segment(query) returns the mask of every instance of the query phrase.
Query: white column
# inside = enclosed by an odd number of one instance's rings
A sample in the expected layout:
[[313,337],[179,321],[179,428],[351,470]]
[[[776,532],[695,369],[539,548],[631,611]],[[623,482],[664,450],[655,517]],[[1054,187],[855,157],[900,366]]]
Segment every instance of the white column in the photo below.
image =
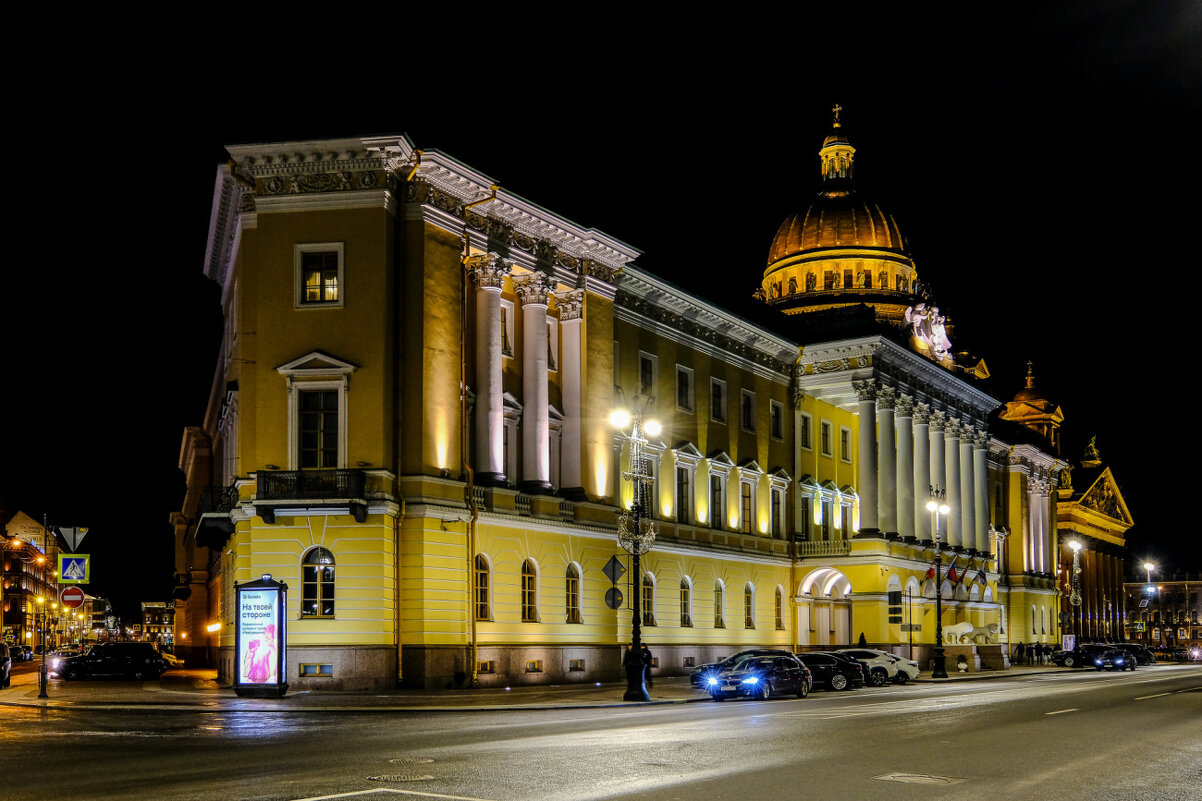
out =
[[858,396],[858,468],[857,472],[860,509],[860,531],[879,529],[877,501],[876,426],[876,389],[874,381],[857,381],[852,384]]
[[985,431],[979,431],[973,441],[973,469],[974,485],[976,550],[982,554],[988,554],[990,545],[989,540],[989,498],[987,452],[989,434]]
[[1038,567],[1036,568],[1039,572],[1046,573],[1050,572],[1049,565],[1050,553],[1050,505],[1049,500],[1050,482],[1042,476],[1033,482],[1035,487],[1035,495],[1038,505],[1039,533],[1037,559]]
[[961,428],[960,451],[960,499],[961,543],[964,548],[976,548],[975,535],[975,510],[972,450],[976,429],[968,424]]
[[897,533],[903,538],[911,538],[915,536],[915,518],[914,443],[912,423],[914,400],[906,396],[899,396],[896,402],[895,415],[897,430],[897,474],[896,478],[897,498]]
[[503,446],[504,426],[502,375],[502,342],[500,298],[504,276],[510,272],[510,265],[499,259],[495,253],[488,253],[467,258],[467,273],[476,284],[475,377],[476,392],[475,413],[475,466],[477,481],[482,484],[505,483]]
[[950,509],[947,522],[948,546],[960,547],[962,543],[962,533],[960,509],[961,500],[960,493],[960,451],[959,444],[961,425],[957,419],[947,419],[944,435],[945,455],[945,480],[947,503]]
[[897,463],[896,442],[894,423],[894,407],[896,400],[896,391],[888,386],[878,390],[877,416],[878,511],[878,525],[882,532],[897,533],[897,490],[896,467]]
[[512,279],[523,313],[523,400],[522,436],[523,454],[522,487],[528,491],[545,491],[550,489],[548,363],[547,325],[546,319],[547,299],[552,284],[544,274],[538,272]]
[[560,356],[560,373],[564,411],[561,451],[561,486],[567,490],[578,490],[583,494],[582,473],[582,391],[581,330],[584,290],[577,289],[556,295],[562,341],[562,352]]
[[916,536],[920,542],[930,542],[932,538],[929,513],[925,509],[931,483],[931,427],[929,422],[931,413],[928,404],[916,403],[913,420],[914,455],[913,478],[913,518]]
[[1039,495],[1035,487],[1035,478],[1028,476],[1028,506],[1029,534],[1027,546],[1028,560],[1028,571],[1043,572],[1041,553],[1040,554],[1042,535],[1041,530],[1042,518],[1039,511]]

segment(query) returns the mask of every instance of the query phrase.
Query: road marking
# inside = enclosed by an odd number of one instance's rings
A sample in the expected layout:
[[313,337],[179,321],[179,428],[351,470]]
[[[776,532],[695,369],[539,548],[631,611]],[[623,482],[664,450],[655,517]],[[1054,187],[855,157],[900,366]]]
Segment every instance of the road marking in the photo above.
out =
[[332,799],[348,798],[379,793],[385,793],[415,797],[442,799],[449,801],[492,801],[488,799],[457,796],[417,791],[402,790],[393,788],[379,788],[374,789],[295,799],[293,801],[325,801]]
[[1202,686],[1199,687],[1187,688],[1175,691],[1176,693],[1191,692],[1196,692],[1202,690]]
[[1045,713],[1045,715],[1056,715],[1070,712],[1079,711],[1079,708],[1069,708],[1066,709]]
[[949,785],[964,782],[966,778],[947,777],[924,774],[915,774],[899,772],[893,772],[874,777],[877,780],[894,781],[903,783],[937,785]]
[[1134,698],[1134,700],[1144,700],[1159,697],[1166,696],[1172,693],[1168,692],[1163,692],[1165,693],[1161,693],[1144,696]]

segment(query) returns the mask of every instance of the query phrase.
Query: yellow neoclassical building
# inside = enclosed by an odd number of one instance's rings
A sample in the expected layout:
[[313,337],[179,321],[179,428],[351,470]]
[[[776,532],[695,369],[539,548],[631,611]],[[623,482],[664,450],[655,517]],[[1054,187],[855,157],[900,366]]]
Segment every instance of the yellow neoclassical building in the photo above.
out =
[[[217,172],[205,272],[220,287],[225,328],[205,420],[185,431],[179,462],[190,487],[176,523],[178,650],[194,662],[209,660],[232,678],[234,584],[268,575],[288,583],[288,681],[295,687],[359,688],[614,680],[631,633],[631,599],[640,594],[643,632],[662,672],[677,673],[750,645],[802,649],[867,643],[925,659],[934,635],[935,593],[941,592],[944,623],[979,628],[977,641],[953,644],[975,664],[1002,664],[1010,634],[1057,607],[1055,486],[1064,464],[1034,429],[998,417],[1002,404],[983,389],[984,362],[952,354],[948,325],[923,287],[897,222],[855,189],[854,149],[838,122],[820,150],[822,190],[779,228],[757,296],[765,303],[761,322],[742,319],[634,265],[638,250],[510,193],[450,155],[417,149],[403,136],[237,146]],[[631,403],[663,427],[646,445],[648,512],[658,533],[637,577],[617,540],[617,517],[633,500],[626,440],[607,422],[613,408]],[[949,575],[938,589],[931,577],[935,528],[926,504],[932,486],[944,491],[951,513],[937,522]],[[1052,642],[1060,632],[1037,625],[1035,639]]]

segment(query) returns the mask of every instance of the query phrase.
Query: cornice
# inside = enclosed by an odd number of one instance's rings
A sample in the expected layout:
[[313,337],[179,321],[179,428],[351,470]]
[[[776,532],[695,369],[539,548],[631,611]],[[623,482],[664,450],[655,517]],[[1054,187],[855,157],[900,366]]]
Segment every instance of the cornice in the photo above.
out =
[[239,214],[242,203],[242,188],[227,164],[217,168],[203,268],[205,275],[221,287],[224,300],[231,273],[232,259],[235,252],[239,225]]

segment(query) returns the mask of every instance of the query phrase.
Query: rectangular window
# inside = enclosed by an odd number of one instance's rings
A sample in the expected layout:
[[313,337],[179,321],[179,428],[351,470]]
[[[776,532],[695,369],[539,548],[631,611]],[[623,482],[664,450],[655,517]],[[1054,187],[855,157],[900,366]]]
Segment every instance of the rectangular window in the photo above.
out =
[[798,435],[800,446],[804,449],[808,450],[812,449],[812,417],[804,413],[800,415],[800,421]]
[[770,511],[771,517],[770,525],[772,537],[779,539],[783,537],[783,521],[784,491],[773,489],[771,492],[771,507]]
[[832,446],[832,424],[824,419],[821,423],[821,451],[824,456],[829,456],[833,455]]
[[799,502],[801,507],[800,514],[800,523],[799,528],[795,532],[797,540],[803,541],[808,540],[809,536],[812,516],[811,511],[811,498],[807,495],[802,495]]
[[711,475],[710,480],[710,508],[711,526],[714,528],[723,528],[724,507],[723,477],[715,475]]
[[683,627],[692,627],[691,610],[691,586],[686,582],[682,582],[680,588],[680,625]]
[[569,672],[580,672],[585,671],[585,659],[571,659],[569,662]]
[[678,409],[688,412],[693,412],[695,403],[694,398],[694,372],[690,369],[677,364],[677,405]]
[[690,522],[690,499],[691,495],[690,472],[687,468],[678,467],[676,471],[677,482],[676,491],[676,517],[678,522],[686,524]]
[[547,322],[546,327],[547,331],[548,361],[548,371],[557,371],[557,357],[559,345],[558,340],[558,321],[554,318],[547,318]]
[[302,391],[299,396],[299,466],[303,469],[338,468],[338,402],[339,392],[335,390]]
[[850,268],[843,271],[843,281],[842,288],[853,288],[853,272]]
[[841,460],[850,463],[852,459],[851,450],[851,430],[843,426],[840,433],[841,451]]
[[726,422],[727,419],[726,382],[713,378],[711,380],[711,419],[718,422]]
[[329,677],[333,677],[333,666],[329,663],[302,663],[299,665],[298,676],[304,678]]
[[654,595],[654,583],[649,576],[644,576],[642,584],[642,625],[650,627],[656,626],[656,620],[654,610],[655,599]]
[[719,584],[715,586],[714,595],[714,627],[717,629],[725,628],[724,617],[724,588]]
[[639,380],[640,394],[653,399],[656,395],[657,377],[657,357],[640,351],[640,369]]
[[500,304],[501,346],[501,351],[504,356],[512,358],[514,353],[513,349],[514,333],[514,309],[512,301],[502,300]]
[[830,501],[823,500],[821,505],[822,513],[821,534],[822,540],[827,541],[831,540],[831,529],[832,505]]
[[753,507],[753,485],[745,481],[741,483],[741,529],[743,533],[748,534],[752,533],[754,522]]
[[543,672],[543,667],[542,660],[527,660],[526,663],[525,672],[530,673],[539,673]]
[[755,421],[756,415],[755,400],[755,395],[750,391],[743,389],[741,392],[741,427],[747,431],[755,431]]
[[566,574],[565,600],[566,614],[566,622],[577,624],[582,622],[580,606],[580,580],[578,572],[574,566],[570,566]]
[[683,658],[683,667],[695,667],[695,657],[689,656]]
[[337,308],[342,306],[344,301],[343,280],[343,243],[320,243],[316,244],[299,244],[295,246],[296,280],[296,308]]
[[834,289],[834,272],[830,270],[826,270],[824,273],[823,282],[825,291]]
[[784,405],[776,401],[770,401],[770,434],[772,438],[779,439],[784,439],[784,413]]
[[478,661],[477,666],[477,674],[495,674],[495,662],[491,659],[486,661]]

